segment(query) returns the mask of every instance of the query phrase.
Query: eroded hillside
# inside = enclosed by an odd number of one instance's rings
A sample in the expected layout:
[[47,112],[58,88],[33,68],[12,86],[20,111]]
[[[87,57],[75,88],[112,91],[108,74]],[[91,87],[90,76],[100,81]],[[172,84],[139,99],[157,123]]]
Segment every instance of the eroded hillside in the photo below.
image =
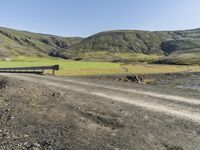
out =
[[64,48],[67,48],[72,45],[80,41],[82,39],[80,38],[66,38],[57,36],[41,34],[34,33],[23,31],[19,31],[11,29],[4,28],[0,28],[0,57],[13,57],[21,55],[26,56],[45,56],[49,55],[50,52]]
[[[200,64],[200,29],[187,30],[179,31],[166,31],[152,32],[148,31],[128,30],[123,30],[103,32],[94,35],[84,39],[78,37],[68,38],[50,35],[40,34],[4,28],[0,28],[0,57],[3,58],[7,57],[24,56],[47,56],[60,57],[65,59],[86,60],[102,61],[125,62],[141,62],[180,64]],[[137,54],[141,54],[140,56]]]

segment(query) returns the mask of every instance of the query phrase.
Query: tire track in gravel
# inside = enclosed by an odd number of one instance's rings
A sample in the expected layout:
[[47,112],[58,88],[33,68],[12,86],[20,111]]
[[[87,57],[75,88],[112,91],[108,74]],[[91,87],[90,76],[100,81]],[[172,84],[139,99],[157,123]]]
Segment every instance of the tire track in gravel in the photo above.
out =
[[[40,78],[45,79],[49,79],[53,81],[62,81],[62,82],[64,81],[70,83],[75,83],[81,85],[92,86],[96,87],[109,89],[112,90],[117,90],[125,92],[128,92],[136,94],[144,95],[158,98],[170,100],[184,102],[186,103],[199,105],[200,103],[200,99],[192,98],[180,97],[182,96],[169,95],[158,93],[146,91],[139,90],[126,88],[126,89],[118,87],[119,88],[108,86],[110,85],[99,85],[94,83],[90,83],[81,81],[78,81],[70,79],[62,79],[54,77],[44,76],[40,76]],[[35,75],[28,75],[34,77],[38,78],[37,77],[39,76]]]
[[[51,86],[64,89],[82,93],[89,95],[93,96],[91,97],[97,96],[102,98],[105,100],[111,100],[126,103],[147,109],[153,111],[170,115],[181,118],[190,120],[195,122],[200,123],[200,112],[196,111],[197,110],[192,110],[186,107],[183,109],[180,107],[184,104],[181,103],[186,103],[191,104],[197,107],[200,103],[200,99],[189,98],[172,95],[161,94],[161,93],[145,91],[132,89],[126,89],[121,87],[119,88],[113,87],[109,85],[98,85],[94,83],[85,82],[81,81],[77,81],[70,79],[66,79],[68,78],[63,79],[55,77],[43,76],[34,75],[12,74],[2,74],[5,76],[19,79],[27,81],[46,84],[47,86]],[[167,100],[176,101],[180,103],[175,105],[177,106],[172,107],[173,103],[170,103],[166,105],[162,104],[163,100]],[[136,96],[136,98],[131,98],[127,95],[138,94],[142,97],[139,100]],[[147,101],[145,97],[146,96],[151,96],[152,98],[152,102]],[[160,100],[160,104],[159,102],[155,102],[154,98]],[[120,96],[120,92],[124,92],[126,94],[121,95]],[[105,88],[107,92],[104,92]],[[96,87],[92,89],[91,91],[92,87]]]

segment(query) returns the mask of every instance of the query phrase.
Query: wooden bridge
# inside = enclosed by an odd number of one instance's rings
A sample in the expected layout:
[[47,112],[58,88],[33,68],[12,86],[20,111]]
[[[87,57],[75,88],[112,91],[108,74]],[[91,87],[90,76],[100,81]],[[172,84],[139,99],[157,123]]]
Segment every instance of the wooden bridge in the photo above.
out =
[[59,65],[55,65],[53,66],[44,66],[28,67],[24,67],[8,68],[0,68],[0,73],[32,73],[39,74],[43,74],[45,70],[52,70],[52,74],[55,75],[55,70],[59,70]]

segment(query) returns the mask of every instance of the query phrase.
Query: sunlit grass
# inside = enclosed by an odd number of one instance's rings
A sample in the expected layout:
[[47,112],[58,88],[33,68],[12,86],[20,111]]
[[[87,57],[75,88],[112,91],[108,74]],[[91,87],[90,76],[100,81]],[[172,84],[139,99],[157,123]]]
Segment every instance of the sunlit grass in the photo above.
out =
[[159,59],[160,58],[162,57],[154,54],[148,55],[137,53],[114,53],[103,51],[99,51],[97,52],[92,52],[80,54],[80,58],[82,58],[84,60],[88,61],[92,60],[101,61],[101,62],[103,61],[114,62],[112,61],[127,62],[151,62]]
[[60,70],[56,72],[56,75],[61,76],[74,76],[89,75],[110,74],[132,74],[130,73],[137,74],[143,74],[162,73],[170,73],[174,72],[191,71],[200,71],[200,67],[196,66],[188,66],[168,65],[152,65],[143,63],[137,64],[129,64],[127,65],[119,63],[101,62],[95,62],[75,61],[67,60],[51,58],[44,58],[24,57],[20,57],[16,59],[11,61],[0,61],[0,68],[14,67],[18,67],[39,66],[43,66],[54,65],[56,64],[60,65]]

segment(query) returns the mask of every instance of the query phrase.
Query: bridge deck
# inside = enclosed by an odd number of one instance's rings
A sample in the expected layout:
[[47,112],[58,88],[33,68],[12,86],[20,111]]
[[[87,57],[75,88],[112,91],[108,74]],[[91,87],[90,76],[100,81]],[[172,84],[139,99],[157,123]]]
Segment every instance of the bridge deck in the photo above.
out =
[[7,68],[0,68],[0,73],[33,73],[40,74],[44,73],[44,70],[52,70],[53,72],[53,74],[55,74],[55,70],[59,70],[59,65],[56,65],[52,66],[44,66],[28,67],[23,67]]

